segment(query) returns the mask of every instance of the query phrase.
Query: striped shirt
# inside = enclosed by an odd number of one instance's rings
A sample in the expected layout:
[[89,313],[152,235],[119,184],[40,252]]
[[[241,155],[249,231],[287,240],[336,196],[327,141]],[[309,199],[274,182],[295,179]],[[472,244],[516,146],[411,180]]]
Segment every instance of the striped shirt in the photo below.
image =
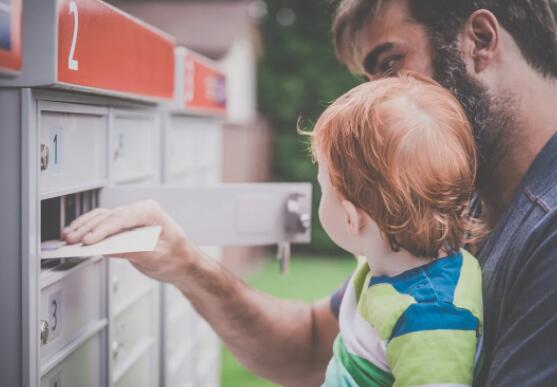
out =
[[471,386],[481,347],[483,313],[482,304],[481,270],[475,258],[463,250],[449,256],[435,260],[396,276],[373,276],[366,261],[361,259],[356,270],[350,279],[341,303],[339,316],[340,332],[334,343],[333,356],[328,367],[324,387],[381,386]]

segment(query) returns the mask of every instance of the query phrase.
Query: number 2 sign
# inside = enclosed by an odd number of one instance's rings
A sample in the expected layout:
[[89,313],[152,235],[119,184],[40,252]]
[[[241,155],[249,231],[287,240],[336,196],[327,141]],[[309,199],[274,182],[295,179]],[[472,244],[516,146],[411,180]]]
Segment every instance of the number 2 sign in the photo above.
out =
[[74,1],[70,1],[69,6],[69,13],[74,15],[74,31],[73,35],[69,54],[68,59],[68,70],[78,71],[78,60],[74,59],[78,33],[79,23],[79,17],[77,3]]
[[174,89],[174,39],[100,0],[58,0],[58,42],[57,65],[57,83],[64,85],[71,85],[142,96],[169,99],[173,97]]

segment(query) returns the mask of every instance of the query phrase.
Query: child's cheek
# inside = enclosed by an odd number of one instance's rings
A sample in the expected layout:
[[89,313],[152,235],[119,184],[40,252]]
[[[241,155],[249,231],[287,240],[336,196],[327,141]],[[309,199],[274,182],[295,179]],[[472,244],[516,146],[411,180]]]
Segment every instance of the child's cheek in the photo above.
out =
[[319,219],[321,224],[323,228],[329,236],[333,239],[335,238],[334,231],[334,222],[335,220],[333,215],[332,206],[330,201],[326,194],[322,194],[319,209]]

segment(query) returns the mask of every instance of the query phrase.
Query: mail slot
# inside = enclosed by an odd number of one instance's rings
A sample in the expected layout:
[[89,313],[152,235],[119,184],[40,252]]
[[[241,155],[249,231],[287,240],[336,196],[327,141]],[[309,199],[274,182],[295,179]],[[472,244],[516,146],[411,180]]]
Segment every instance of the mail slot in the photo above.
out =
[[[183,363],[184,359],[193,352],[195,335],[193,329],[194,318],[193,311],[189,307],[175,308],[169,307],[166,326],[166,351],[168,359],[171,362]],[[186,367],[191,369],[191,364],[187,364]]]
[[194,364],[194,373],[197,386],[212,386],[211,381],[214,381],[213,372],[214,367],[219,365],[220,351],[219,340],[215,333],[205,321],[200,318],[196,325],[196,329],[194,334],[197,339],[197,343],[193,353],[200,353],[200,356],[196,356]]
[[155,115],[147,112],[126,111],[124,110],[116,109],[111,112],[112,122],[111,147],[112,169],[112,180],[116,183],[135,182],[154,179],[157,174],[158,164],[158,148],[159,144],[158,137],[157,120]]
[[107,109],[98,107],[84,107],[72,104],[44,102],[40,104],[39,122],[40,134],[39,154],[40,166],[40,191],[43,197],[50,196],[102,186],[107,181]]
[[166,151],[164,156],[166,165],[165,172],[165,181],[172,183],[178,183],[201,184],[218,182],[220,173],[220,161],[219,157],[221,144],[220,130],[213,120],[207,118],[183,115],[174,115],[168,118],[168,126],[165,132]]
[[97,258],[85,262],[81,260],[68,261],[42,273],[41,282],[45,285],[41,291],[40,302],[40,327],[36,327],[41,330],[41,363],[45,364],[55,355],[81,336],[85,335],[98,328],[106,318],[105,310],[106,306],[103,296],[104,290],[106,263],[103,259]]
[[153,317],[152,312],[155,308],[157,299],[159,293],[153,289],[136,301],[116,317],[114,319],[112,323],[111,345],[114,379],[117,380],[120,374],[124,374],[131,365],[134,360],[146,353],[151,353],[151,362],[156,359],[158,342],[158,323]]
[[147,277],[137,270],[128,262],[122,259],[113,259],[109,262],[110,266],[110,286],[112,310],[114,315],[119,314],[125,307],[157,285],[157,282]]
[[149,353],[144,353],[114,384],[115,387],[151,387],[156,385],[156,381],[153,379],[151,358]]
[[86,341],[83,345],[78,348],[60,363],[43,376],[41,378],[41,387],[64,387],[68,386],[91,387],[97,387],[106,385],[106,366],[102,359],[102,354],[105,347],[106,336],[104,332],[94,336]]
[[166,387],[197,387],[197,385],[191,371],[189,362],[179,363],[174,363],[170,360],[167,367],[168,371],[168,375],[166,379]]

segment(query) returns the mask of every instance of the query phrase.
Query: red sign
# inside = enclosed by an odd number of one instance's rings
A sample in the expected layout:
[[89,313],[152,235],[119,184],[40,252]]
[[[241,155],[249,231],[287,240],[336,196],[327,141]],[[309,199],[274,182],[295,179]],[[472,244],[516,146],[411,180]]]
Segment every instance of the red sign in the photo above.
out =
[[224,74],[210,61],[187,50],[185,56],[184,107],[189,110],[218,114],[224,114],[226,111],[226,79]]
[[174,94],[174,42],[172,38],[125,13],[99,0],[60,0],[58,7],[58,83],[74,85],[149,97],[172,99]]
[[22,0],[0,0],[0,72],[12,73],[16,73],[20,71],[22,67]]

